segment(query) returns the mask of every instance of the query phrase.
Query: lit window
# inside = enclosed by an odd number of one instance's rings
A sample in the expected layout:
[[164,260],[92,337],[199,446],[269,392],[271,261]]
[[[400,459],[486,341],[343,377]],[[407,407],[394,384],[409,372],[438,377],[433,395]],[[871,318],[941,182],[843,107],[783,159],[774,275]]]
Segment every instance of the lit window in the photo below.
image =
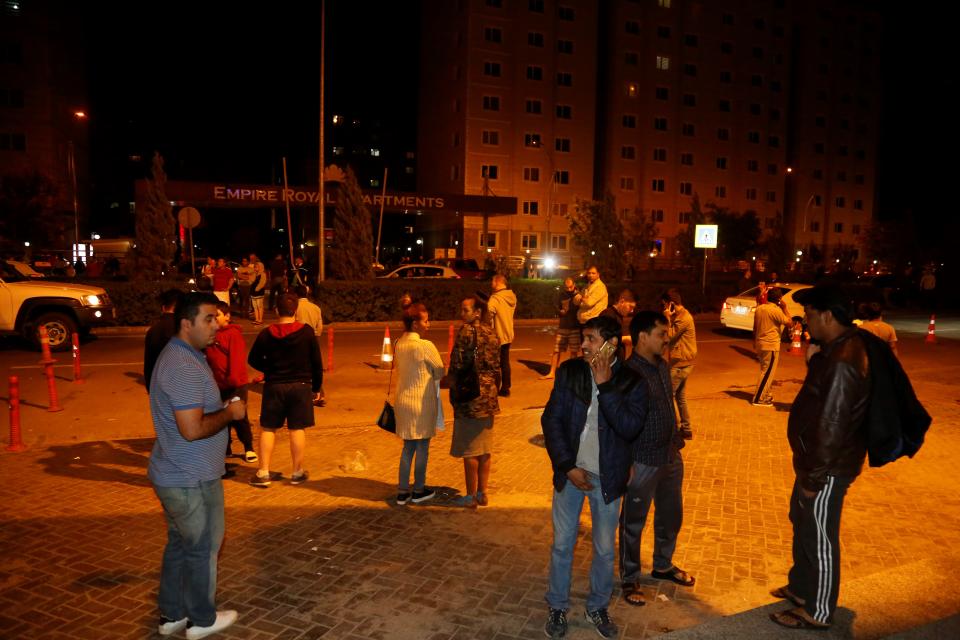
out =
[[656,58],[656,69],[664,71],[669,70],[670,66],[670,58],[667,56],[661,56],[659,54]]
[[542,145],[541,134],[537,133],[526,133],[524,136],[524,146],[529,147],[539,147]]
[[343,117],[340,115],[333,115],[332,118],[332,123],[336,125],[342,124],[344,121]]
[[625,87],[625,93],[627,97],[635,98],[638,94],[638,85],[633,82],[628,82]]
[[371,148],[370,151],[370,155],[373,157],[379,157],[380,155],[380,150],[376,148]]

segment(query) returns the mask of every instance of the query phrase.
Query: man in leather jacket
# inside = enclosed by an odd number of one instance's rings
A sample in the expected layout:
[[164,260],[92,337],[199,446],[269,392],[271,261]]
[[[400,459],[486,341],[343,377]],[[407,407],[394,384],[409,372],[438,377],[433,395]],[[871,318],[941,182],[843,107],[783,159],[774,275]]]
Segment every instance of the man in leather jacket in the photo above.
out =
[[549,616],[544,628],[547,637],[560,638],[567,633],[566,612],[569,608],[569,596],[578,526],[584,499],[589,500],[592,524],[593,555],[590,572],[590,589],[586,604],[586,618],[602,637],[616,637],[618,631],[607,611],[613,588],[613,570],[620,499],[626,488],[630,463],[630,443],[639,436],[647,409],[646,384],[615,357],[621,334],[621,324],[608,316],[598,316],[584,323],[582,349],[585,357],[567,360],[558,368],[555,383],[541,419],[546,446],[554,472],[552,509],[553,533],[548,589],[545,598],[549,607]]
[[798,629],[821,629],[830,625],[837,604],[840,562],[839,528],[844,497],[849,486],[861,471],[866,453],[866,418],[870,395],[871,377],[866,347],[853,322],[852,305],[840,289],[833,285],[820,285],[796,293],[795,300],[804,305],[806,323],[814,342],[808,350],[808,373],[792,406],[788,422],[788,435],[796,478],[790,504],[790,519],[793,526],[793,566],[788,575],[789,584],[770,592],[776,597],[788,599],[796,608],[772,614],[771,619],[782,626]]

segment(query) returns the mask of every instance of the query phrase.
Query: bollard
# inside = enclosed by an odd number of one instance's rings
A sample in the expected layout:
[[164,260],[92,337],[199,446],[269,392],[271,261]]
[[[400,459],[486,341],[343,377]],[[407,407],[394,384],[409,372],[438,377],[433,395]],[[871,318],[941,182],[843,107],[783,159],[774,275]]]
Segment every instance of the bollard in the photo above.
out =
[[46,364],[55,362],[51,354],[48,334],[45,325],[42,325],[38,328],[39,340],[42,352],[42,357],[39,364]]
[[332,326],[328,326],[328,345],[327,343],[328,350],[327,371],[333,371],[334,365],[334,329]]
[[85,382],[82,376],[81,370],[79,334],[75,332],[72,335],[72,347],[74,371],[74,375],[73,384],[82,384]]
[[925,341],[927,343],[936,343],[937,341],[935,333],[935,314],[932,314],[930,318],[927,335]]
[[19,393],[19,381],[17,376],[9,376],[9,404],[10,426],[10,440],[6,450],[12,452],[18,452],[26,449],[22,442],[20,420]]
[[793,323],[791,345],[787,352],[791,355],[798,356],[803,355],[802,344],[802,327],[799,321]]
[[45,363],[44,370],[47,380],[49,400],[48,412],[56,412],[64,410],[59,404],[55,383],[55,379],[53,367],[53,361]]

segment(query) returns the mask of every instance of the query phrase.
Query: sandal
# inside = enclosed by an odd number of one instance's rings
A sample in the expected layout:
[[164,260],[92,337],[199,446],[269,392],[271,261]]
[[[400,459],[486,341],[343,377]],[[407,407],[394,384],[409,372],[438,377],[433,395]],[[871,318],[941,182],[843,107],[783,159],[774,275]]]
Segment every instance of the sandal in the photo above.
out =
[[689,587],[695,585],[695,578],[684,571],[676,567],[672,567],[669,571],[664,571],[652,570],[651,575],[654,579],[665,580],[669,580],[682,586]]
[[790,591],[788,586],[784,586],[770,591],[770,595],[776,598],[787,600],[798,607],[802,607],[805,605],[805,601],[794,594]]
[[786,610],[769,614],[770,619],[775,623],[785,628],[797,630],[808,630],[823,631],[828,630],[831,626],[812,622],[799,613],[795,610]]
[[621,586],[623,600],[628,604],[634,606],[644,606],[646,602],[645,597],[639,585],[635,584],[625,584]]

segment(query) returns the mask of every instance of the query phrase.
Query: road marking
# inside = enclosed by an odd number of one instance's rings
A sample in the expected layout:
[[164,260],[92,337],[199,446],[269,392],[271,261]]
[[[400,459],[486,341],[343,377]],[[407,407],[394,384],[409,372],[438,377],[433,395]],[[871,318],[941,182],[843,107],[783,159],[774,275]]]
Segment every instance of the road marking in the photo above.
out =
[[[85,363],[81,366],[85,368],[103,366],[131,366],[136,365],[141,366],[145,363],[141,362],[129,362],[107,363]],[[26,366],[13,366],[9,369],[19,370],[36,369],[42,368],[42,365],[28,365]],[[58,364],[52,366],[55,368],[71,368],[75,365],[71,364]]]

